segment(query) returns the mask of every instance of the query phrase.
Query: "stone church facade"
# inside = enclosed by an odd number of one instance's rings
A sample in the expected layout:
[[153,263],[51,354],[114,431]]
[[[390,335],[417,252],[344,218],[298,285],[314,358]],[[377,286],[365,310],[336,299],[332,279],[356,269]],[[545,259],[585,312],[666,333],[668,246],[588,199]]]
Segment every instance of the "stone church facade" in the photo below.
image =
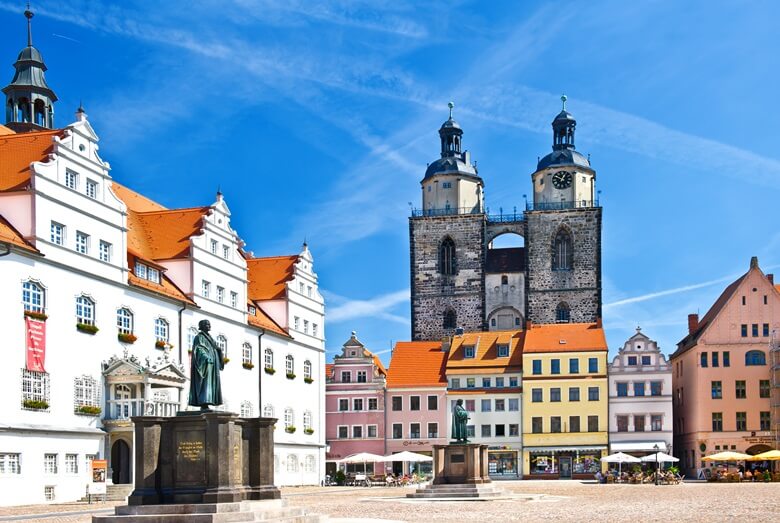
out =
[[[436,340],[462,329],[467,332],[518,329],[528,322],[539,323],[597,322],[601,316],[601,248],[602,210],[597,201],[595,183],[596,174],[587,158],[575,150],[574,139],[576,121],[566,108],[563,96],[564,107],[553,121],[553,151],[541,159],[532,175],[533,199],[522,213],[490,215],[484,206],[484,183],[467,151],[462,150],[462,129],[452,116],[452,104],[449,119],[440,127],[441,157],[429,165],[422,181],[422,207],[413,211],[409,221],[410,237],[412,336],[413,340]],[[506,233],[521,235],[524,240],[524,247],[493,248],[493,240]]]

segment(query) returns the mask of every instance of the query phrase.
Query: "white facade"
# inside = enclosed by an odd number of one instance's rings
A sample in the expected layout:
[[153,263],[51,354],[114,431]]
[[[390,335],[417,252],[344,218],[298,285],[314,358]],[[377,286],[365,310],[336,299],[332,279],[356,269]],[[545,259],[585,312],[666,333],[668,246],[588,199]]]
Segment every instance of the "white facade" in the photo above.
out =
[[[30,189],[11,191],[0,187],[0,213],[34,249],[24,249],[9,242],[10,254],[0,257],[0,313],[5,319],[6,365],[0,369],[0,393],[5,399],[0,408],[0,505],[72,501],[83,497],[89,478],[88,458],[109,459],[109,478],[124,483],[133,481],[131,416],[145,414],[172,415],[187,404],[189,358],[187,350],[200,320],[210,319],[214,339],[225,344],[228,361],[222,374],[224,409],[246,416],[271,415],[280,419],[275,432],[276,480],[279,485],[317,484],[324,473],[325,434],[324,415],[324,306],[307,246],[298,256],[284,297],[266,302],[248,297],[248,268],[242,242],[230,226],[230,212],[222,196],[204,210],[199,227],[185,244],[185,256],[147,260],[131,248],[128,218],[134,211],[112,189],[109,165],[98,156],[97,137],[83,112],[77,113],[77,121],[59,134],[41,133],[40,139],[54,144],[49,156],[32,165]],[[46,334],[45,374],[25,371],[26,340],[25,311],[31,307],[21,299],[25,283],[41,292]],[[287,356],[292,357],[295,378],[288,378],[285,372],[265,373],[263,363],[265,349],[272,349],[277,369],[283,370]],[[128,330],[137,340],[123,343],[118,337],[118,309],[129,312]],[[313,327],[306,332],[288,329],[288,318],[299,317]],[[282,421],[287,410],[299,430],[288,434]],[[279,327],[266,328],[249,316],[270,317]],[[95,334],[76,329],[77,322],[97,327]],[[82,406],[100,408],[99,414],[77,413]],[[90,310],[77,318],[77,300]],[[130,266],[136,255],[143,268]],[[211,285],[206,297],[203,281]],[[218,242],[215,255],[211,241]]]
[[637,327],[637,333],[627,340],[609,366],[609,430],[610,452],[620,452],[647,454],[655,452],[655,445],[661,452],[671,452],[673,431],[672,402],[672,372],[671,367],[655,342],[646,336]]
[[524,272],[506,272],[502,273],[485,273],[485,304],[489,331],[520,329],[524,328],[524,319],[523,315],[524,303],[525,276]]

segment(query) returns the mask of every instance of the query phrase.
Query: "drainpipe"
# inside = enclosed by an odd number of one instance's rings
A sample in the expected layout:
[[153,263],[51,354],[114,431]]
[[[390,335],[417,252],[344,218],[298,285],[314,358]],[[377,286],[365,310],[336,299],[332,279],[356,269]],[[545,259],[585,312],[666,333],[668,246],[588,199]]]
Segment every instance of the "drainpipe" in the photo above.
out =
[[183,303],[183,307],[178,310],[178,318],[179,328],[178,338],[179,354],[178,353],[180,365],[183,362],[183,332],[182,317],[182,313],[187,307],[186,303]]
[[262,398],[262,376],[264,372],[264,355],[262,349],[262,338],[265,333],[265,329],[260,329],[260,333],[258,335],[258,366],[259,370],[258,375],[258,401],[259,417],[262,417],[263,413]]

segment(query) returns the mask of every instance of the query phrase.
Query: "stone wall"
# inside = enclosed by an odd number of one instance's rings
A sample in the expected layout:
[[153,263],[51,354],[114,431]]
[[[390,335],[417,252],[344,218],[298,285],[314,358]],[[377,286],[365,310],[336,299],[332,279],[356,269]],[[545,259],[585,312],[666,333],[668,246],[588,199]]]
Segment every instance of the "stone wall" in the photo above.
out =
[[[485,330],[484,311],[485,216],[481,213],[444,216],[410,218],[410,255],[412,334],[412,340],[439,340],[445,335],[452,334],[451,330],[444,331],[443,316],[447,308],[452,308],[457,314],[456,326],[468,331]],[[448,235],[456,244],[456,274],[444,275],[439,272],[439,245]]]
[[[526,262],[528,276],[526,280],[527,319],[535,323],[555,323],[557,305],[564,300],[569,305],[572,322],[595,322],[601,315],[601,208],[577,209],[549,211],[526,211],[527,232],[526,243]],[[572,271],[552,271],[552,248],[554,238],[560,226],[568,228],[573,240],[574,255]]]

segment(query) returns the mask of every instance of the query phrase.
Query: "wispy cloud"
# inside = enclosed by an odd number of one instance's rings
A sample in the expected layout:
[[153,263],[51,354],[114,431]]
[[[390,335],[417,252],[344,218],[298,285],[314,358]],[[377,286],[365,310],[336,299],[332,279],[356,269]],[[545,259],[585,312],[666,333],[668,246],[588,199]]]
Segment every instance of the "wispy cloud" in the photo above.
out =
[[[382,295],[366,300],[342,299],[346,301],[328,309],[328,319],[329,323],[337,323],[349,321],[360,318],[376,318],[388,320],[406,325],[410,324],[408,317],[403,316],[389,312],[395,307],[410,300],[410,293],[409,289],[405,289],[398,291]],[[326,294],[326,296],[333,297],[333,294]]]

